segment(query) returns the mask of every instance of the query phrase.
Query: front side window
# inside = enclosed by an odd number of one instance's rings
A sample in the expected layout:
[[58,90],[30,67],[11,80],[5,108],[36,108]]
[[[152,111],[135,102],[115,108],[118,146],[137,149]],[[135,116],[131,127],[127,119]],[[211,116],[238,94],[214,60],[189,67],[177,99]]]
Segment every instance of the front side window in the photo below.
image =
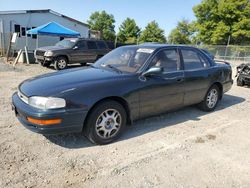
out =
[[206,63],[204,63],[204,59],[202,59],[202,57],[195,51],[187,49],[183,49],[181,50],[182,54],[184,63],[184,66],[185,70],[190,70],[201,69],[205,67],[206,67]]
[[112,51],[103,57],[98,60],[94,65],[95,67],[102,68],[113,68],[117,69],[122,72],[130,73],[134,73],[138,71],[145,63],[151,54],[153,53],[154,49],[142,48],[141,48],[137,46],[126,46],[124,47],[120,47]]
[[171,72],[179,70],[178,61],[179,63],[179,57],[178,53],[176,49],[165,49],[167,50],[162,50],[156,54],[152,61],[151,66],[162,67],[165,73],[166,72]]
[[86,48],[86,44],[84,40],[80,41],[77,43],[78,48],[81,49],[85,49]]

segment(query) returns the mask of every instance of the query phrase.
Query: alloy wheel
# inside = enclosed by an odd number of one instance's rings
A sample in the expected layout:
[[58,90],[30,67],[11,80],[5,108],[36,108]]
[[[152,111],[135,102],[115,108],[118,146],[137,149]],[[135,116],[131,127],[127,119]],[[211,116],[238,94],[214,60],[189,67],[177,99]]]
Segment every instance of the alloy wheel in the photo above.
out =
[[206,100],[208,108],[214,108],[217,103],[218,99],[218,91],[215,89],[211,89],[208,94],[207,96],[207,100]]
[[67,63],[66,62],[64,59],[61,59],[58,61],[58,65],[59,69],[64,69],[65,68]]
[[115,136],[119,131],[121,127],[122,122],[122,118],[120,113],[117,110],[113,109],[108,109],[101,113],[101,114],[97,119],[95,128],[97,135],[104,139],[109,139]]

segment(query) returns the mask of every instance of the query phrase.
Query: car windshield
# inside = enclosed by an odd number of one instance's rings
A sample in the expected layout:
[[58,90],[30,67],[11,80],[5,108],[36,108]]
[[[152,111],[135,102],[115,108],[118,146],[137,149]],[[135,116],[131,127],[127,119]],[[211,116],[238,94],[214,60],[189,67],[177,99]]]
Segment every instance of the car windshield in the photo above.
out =
[[56,46],[64,47],[65,48],[71,48],[76,44],[77,40],[75,39],[65,39],[61,41],[60,40],[57,44],[56,42]]
[[120,47],[112,51],[97,61],[94,65],[95,67],[100,68],[107,68],[116,70],[120,72],[133,73],[137,72],[143,65],[147,60],[152,53],[153,53],[154,49],[150,48],[146,48],[138,46],[123,46],[125,47]]

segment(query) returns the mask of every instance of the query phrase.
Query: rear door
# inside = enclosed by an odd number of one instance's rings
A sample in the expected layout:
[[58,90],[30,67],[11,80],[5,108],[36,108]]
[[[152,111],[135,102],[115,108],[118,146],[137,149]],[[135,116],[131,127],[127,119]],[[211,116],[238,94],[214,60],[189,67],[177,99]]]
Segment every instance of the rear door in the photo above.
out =
[[184,88],[185,86],[184,105],[188,105],[197,103],[201,102],[204,98],[207,91],[209,87],[210,81],[209,68],[210,70],[210,64],[206,57],[196,49],[194,48],[185,47],[181,47],[181,52],[182,62],[184,66],[185,83]]
[[107,46],[106,42],[99,40],[101,41],[96,41],[96,42],[98,49],[98,54],[99,56],[103,56],[104,55],[110,51],[108,46]]
[[96,41],[87,41],[87,46],[89,55],[88,58],[88,62],[92,63],[95,62],[98,56],[98,52],[99,50],[97,46]]

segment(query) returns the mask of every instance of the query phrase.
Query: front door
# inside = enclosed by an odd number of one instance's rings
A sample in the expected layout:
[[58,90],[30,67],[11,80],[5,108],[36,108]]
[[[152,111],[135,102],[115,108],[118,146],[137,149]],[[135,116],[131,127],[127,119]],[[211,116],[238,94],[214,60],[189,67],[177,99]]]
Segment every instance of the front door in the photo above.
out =
[[88,50],[87,45],[85,40],[80,40],[80,42],[79,40],[73,49],[72,53],[71,54],[72,57],[70,58],[72,59],[74,63],[86,63],[90,61],[92,57],[92,53]]
[[181,107],[183,105],[184,91],[184,86],[183,88],[184,80],[184,73],[181,69],[180,62],[180,57],[177,48],[167,48],[169,49],[164,49],[158,52],[153,59],[149,67],[159,66],[163,68],[163,72],[161,74],[149,76],[144,80],[141,81],[142,86],[140,93],[140,117],[152,116],[174,109]]

